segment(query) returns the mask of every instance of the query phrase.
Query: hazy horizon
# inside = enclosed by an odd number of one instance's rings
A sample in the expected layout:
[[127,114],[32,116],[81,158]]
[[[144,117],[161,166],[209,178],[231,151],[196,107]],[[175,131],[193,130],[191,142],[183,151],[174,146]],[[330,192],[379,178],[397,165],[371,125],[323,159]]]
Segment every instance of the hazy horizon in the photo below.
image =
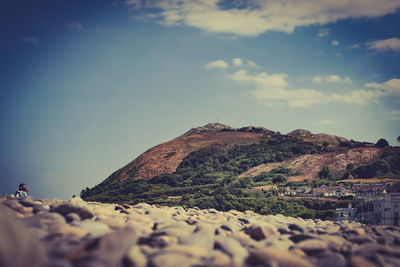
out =
[[67,199],[85,188],[94,186],[153,146],[172,139],[195,127],[216,121],[234,127],[259,126],[284,133],[301,128],[316,133],[326,133],[360,141],[374,142],[383,137],[392,145],[398,145],[396,139],[400,134],[400,2],[392,0],[355,2],[350,0],[342,1],[227,1],[206,0],[198,1],[141,1],[137,0],[105,1],[36,1],[18,0],[5,2],[1,11],[1,111],[2,117],[0,194],[12,194],[21,182],[26,183],[34,197]]

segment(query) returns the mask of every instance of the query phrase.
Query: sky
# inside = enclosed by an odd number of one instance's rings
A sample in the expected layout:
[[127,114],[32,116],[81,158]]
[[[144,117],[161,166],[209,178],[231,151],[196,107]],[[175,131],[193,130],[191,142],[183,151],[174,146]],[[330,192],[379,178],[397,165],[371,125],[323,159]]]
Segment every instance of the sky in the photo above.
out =
[[386,138],[391,145],[398,145],[396,139],[400,134],[400,0],[323,0],[255,0],[245,1],[189,0],[185,1],[107,0],[90,1],[74,0],[10,0],[2,2],[0,12],[0,110],[2,127],[0,133],[0,194],[12,194],[20,183],[26,183],[33,197],[68,199],[85,188],[94,186],[153,146],[177,137],[191,128],[216,121],[233,127],[260,126],[283,133],[302,128],[317,133],[328,133],[360,141],[376,142],[380,138]]

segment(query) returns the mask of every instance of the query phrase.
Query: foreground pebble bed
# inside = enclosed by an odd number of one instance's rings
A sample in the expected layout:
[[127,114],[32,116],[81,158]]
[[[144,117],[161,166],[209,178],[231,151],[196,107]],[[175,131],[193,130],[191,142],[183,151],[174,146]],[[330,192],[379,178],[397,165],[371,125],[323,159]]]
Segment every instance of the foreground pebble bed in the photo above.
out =
[[310,266],[336,267],[355,266],[363,267],[376,266],[400,266],[400,228],[389,226],[369,226],[358,223],[306,220],[278,215],[263,216],[250,211],[244,213],[237,211],[221,212],[213,209],[203,210],[179,207],[162,207],[145,204],[129,205],[105,204],[94,202],[86,202],[79,198],[74,198],[68,201],[52,200],[36,200],[29,198],[22,200],[0,197],[0,266],[53,266],[57,267],[80,266],[148,266],[157,267],[180,266]]

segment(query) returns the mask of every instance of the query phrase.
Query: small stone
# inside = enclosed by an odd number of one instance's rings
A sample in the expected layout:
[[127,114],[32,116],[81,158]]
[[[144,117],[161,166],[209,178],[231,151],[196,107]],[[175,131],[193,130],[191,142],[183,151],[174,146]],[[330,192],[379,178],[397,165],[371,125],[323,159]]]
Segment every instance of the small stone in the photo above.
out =
[[26,214],[33,211],[33,208],[31,207],[26,207],[20,204],[18,200],[12,199],[13,200],[8,200],[3,202],[4,205],[12,209],[13,210],[18,212],[22,214]]
[[70,213],[75,213],[79,215],[81,219],[81,220],[90,219],[93,217],[93,214],[87,209],[83,207],[78,207],[67,203],[68,204],[63,204],[54,208],[49,211],[54,212],[55,212],[60,214],[64,216],[64,217]]
[[207,257],[209,253],[207,250],[200,246],[194,245],[182,245],[174,244],[176,245],[171,245],[164,248],[159,251],[158,254],[178,254],[176,253],[184,254],[190,257],[198,258],[198,259]]
[[235,239],[230,237],[226,237],[218,236],[215,241],[214,248],[222,251],[229,255],[232,258],[235,265],[243,265],[243,263],[244,259],[248,256],[248,252],[240,243],[240,242]]
[[318,260],[317,265],[319,267],[346,267],[347,265],[346,259],[340,254],[330,254],[332,255],[327,255]]
[[81,219],[78,214],[74,213],[70,213],[66,215],[65,218],[67,222],[67,223],[80,221]]
[[46,212],[50,209],[48,207],[41,205],[37,204],[33,206],[33,213],[35,214],[41,212]]
[[349,261],[348,267],[376,267],[376,265],[368,260],[360,256],[352,256]]
[[301,249],[309,255],[317,254],[322,252],[328,249],[328,246],[326,242],[319,240],[313,239],[309,239],[298,243],[297,246],[297,247]]
[[125,266],[145,267],[146,267],[147,263],[147,260],[145,256],[142,252],[139,246],[134,245],[134,246],[131,247],[126,254],[123,260]]
[[109,227],[105,224],[100,222],[88,220],[83,220],[85,221],[81,221],[74,223],[83,229],[85,229],[90,234],[94,237],[97,237],[105,234],[111,231]]
[[365,235],[365,230],[361,228],[355,228],[351,229],[343,232],[346,234],[359,235]]
[[224,253],[220,251],[216,250],[218,251],[213,251],[212,255],[211,253],[212,261],[212,266],[232,266],[231,262],[232,262],[230,257]]
[[289,229],[295,231],[304,232],[303,228],[296,224],[290,224],[288,227]]
[[84,203],[83,202],[85,201],[80,197],[74,197],[72,198],[68,201],[72,204]]
[[[117,266],[123,261],[124,257],[128,252],[131,247],[136,243],[137,237],[135,230],[131,228],[127,228],[118,230],[111,233],[107,234],[102,237],[95,239],[86,246],[87,253],[85,257],[81,261],[83,266]],[[91,263],[94,258],[96,261],[95,263]],[[77,264],[79,266],[81,265]]]
[[182,243],[188,245],[193,245],[202,247],[208,251],[212,251],[214,246],[215,234],[214,236],[215,228],[205,224],[201,224],[199,225],[198,225],[194,233],[188,236],[184,236],[180,237],[180,243]]
[[261,240],[262,240],[270,236],[274,236],[278,235],[278,232],[274,226],[266,223],[262,223],[264,224],[254,224],[249,227],[246,227],[244,230],[245,233],[249,235],[254,239],[258,241]]
[[126,209],[122,206],[119,205],[115,206],[114,210],[122,210]]
[[23,199],[19,201],[20,204],[26,207],[33,207],[39,203],[33,202],[35,201],[31,201],[24,199]]
[[313,265],[304,259],[287,251],[271,247],[264,247],[266,248],[261,248],[257,250],[250,252],[250,256],[248,257],[246,261],[248,265],[265,266],[267,262],[269,264],[266,266],[274,266],[297,267],[312,267]]
[[132,207],[128,204],[121,204],[122,207],[126,209],[130,209]]
[[250,223],[247,219],[243,218],[238,218],[238,220],[245,224],[249,224]]
[[157,255],[150,259],[150,262],[149,266],[156,267],[177,267],[175,266],[183,267],[187,267],[198,264],[201,262],[199,260],[195,258],[189,257],[186,255],[178,253],[171,253],[169,254],[163,254]]
[[36,267],[43,266],[47,258],[43,247],[38,238],[29,230],[16,218],[10,214],[11,211],[7,210],[1,204],[0,207],[0,259],[0,266],[29,266]]
[[348,242],[349,240],[352,244],[353,243],[360,245],[368,243],[372,243],[373,244],[377,242],[372,238],[368,236],[364,235],[362,236],[352,236],[348,238]]
[[231,231],[232,232],[231,228],[229,226],[225,225],[221,225],[220,228],[227,231]]
[[314,239],[314,237],[309,235],[303,234],[296,234],[298,235],[294,235],[288,238],[291,240],[295,243],[298,243],[305,240],[310,239]]

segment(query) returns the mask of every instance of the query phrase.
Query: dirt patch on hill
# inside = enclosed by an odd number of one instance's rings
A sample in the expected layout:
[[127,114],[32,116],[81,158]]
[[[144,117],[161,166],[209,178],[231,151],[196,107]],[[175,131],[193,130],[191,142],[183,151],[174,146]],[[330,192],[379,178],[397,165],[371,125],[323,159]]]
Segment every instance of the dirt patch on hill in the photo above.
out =
[[319,180],[318,173],[322,170],[323,166],[327,166],[331,169],[337,171],[345,169],[348,164],[353,164],[357,166],[371,163],[380,157],[382,153],[382,149],[369,147],[362,148],[356,148],[338,152],[334,152],[319,154],[312,154],[299,156],[282,162],[263,164],[252,168],[238,177],[252,176],[253,177],[258,175],[262,172],[267,172],[279,167],[283,167],[291,169],[302,174],[300,175],[289,177],[289,181],[317,180]]
[[124,181],[130,179],[150,179],[162,173],[171,173],[175,172],[177,168],[184,158],[188,156],[192,152],[196,151],[200,149],[212,146],[217,146],[227,150],[237,145],[247,145],[260,142],[263,135],[263,133],[229,132],[200,132],[202,133],[193,134],[186,136],[182,136],[152,148],[141,155],[129,164],[113,173],[106,181],[107,182]]

